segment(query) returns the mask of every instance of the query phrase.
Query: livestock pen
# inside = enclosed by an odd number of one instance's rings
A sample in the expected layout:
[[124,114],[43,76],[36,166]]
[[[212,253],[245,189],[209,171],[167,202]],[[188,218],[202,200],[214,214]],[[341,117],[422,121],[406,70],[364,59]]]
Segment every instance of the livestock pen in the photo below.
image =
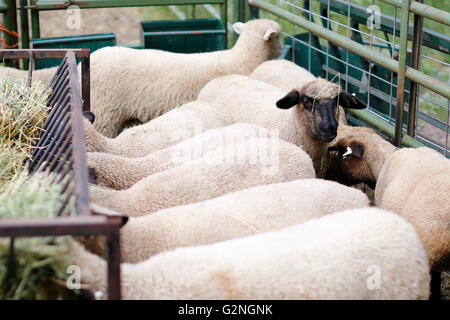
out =
[[[347,110],[347,121],[353,125],[372,127],[397,146],[416,147],[427,146],[436,150],[449,158],[450,84],[450,6],[448,2],[421,0],[275,0],[191,1],[187,0],[111,1],[20,1],[18,9],[13,1],[0,0],[0,13],[4,13],[4,25],[9,30],[15,31],[22,30],[19,44],[24,48],[29,48],[32,40],[41,37],[39,30],[39,12],[66,9],[70,5],[79,5],[81,9],[135,6],[193,6],[192,17],[206,16],[210,18],[220,18],[228,31],[228,25],[236,21],[245,21],[252,18],[267,18],[277,20],[283,28],[283,47],[282,58],[292,61],[318,76],[340,83],[343,89],[356,95],[369,106],[367,110]],[[5,37],[7,45],[14,45],[18,40],[9,32]],[[19,29],[17,13],[24,17],[31,15],[31,26],[27,25],[29,19],[23,19]],[[235,38],[228,35],[226,47],[230,47]],[[207,9],[205,14],[205,5],[212,5]]]

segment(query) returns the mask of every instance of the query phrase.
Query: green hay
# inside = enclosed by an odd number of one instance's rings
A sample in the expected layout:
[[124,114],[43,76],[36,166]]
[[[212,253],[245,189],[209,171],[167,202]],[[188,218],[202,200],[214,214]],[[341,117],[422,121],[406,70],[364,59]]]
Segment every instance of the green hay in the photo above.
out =
[[[0,299],[50,299],[75,298],[78,292],[70,291],[64,286],[67,278],[66,270],[69,263],[67,241],[66,237],[38,237],[34,238],[15,238],[14,247],[14,272],[8,271],[8,266],[10,239],[6,238],[0,238]],[[25,170],[6,183],[4,189],[0,196],[0,218],[36,218],[55,217],[66,195],[61,193],[62,184],[50,183],[55,176],[44,173],[39,173],[29,177]]]
[[[42,83],[34,83],[30,89],[21,81],[3,78],[0,82],[0,218],[47,218],[56,216],[60,207],[67,195],[61,194],[62,186],[67,180],[58,183],[52,183],[55,176],[43,171],[29,177],[26,161],[31,155],[32,146],[38,138],[48,113],[46,103],[49,93]],[[7,299],[66,299],[77,298],[79,291],[71,291],[66,288],[66,270],[69,263],[67,241],[67,237],[37,237],[33,238],[18,238],[14,240],[14,259],[10,260],[10,246],[11,240],[7,238],[0,238],[0,300]],[[73,212],[74,207],[73,200],[68,203],[69,209]]]

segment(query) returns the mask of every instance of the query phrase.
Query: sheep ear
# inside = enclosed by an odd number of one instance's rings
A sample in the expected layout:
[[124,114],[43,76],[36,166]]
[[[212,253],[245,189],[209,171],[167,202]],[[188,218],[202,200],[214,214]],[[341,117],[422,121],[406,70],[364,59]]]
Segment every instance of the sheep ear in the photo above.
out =
[[272,36],[278,33],[275,29],[271,28],[267,29],[263,37],[263,39],[264,41],[268,41]]
[[339,105],[340,105],[345,108],[358,109],[364,109],[367,107],[365,103],[358,99],[355,94],[351,94],[347,92],[344,91],[339,94]]
[[86,118],[92,123],[95,121],[95,117],[94,113],[93,113],[89,111],[83,111],[83,116]]
[[237,22],[233,24],[232,27],[235,33],[240,34],[241,34],[244,28],[244,23],[240,22]]
[[348,148],[347,146],[346,152],[342,154],[343,159],[344,158],[347,157],[351,157],[359,159],[361,159],[363,155],[364,151],[364,149],[362,145],[356,142],[351,142],[349,146]]
[[297,90],[293,90],[288,93],[282,98],[276,102],[277,107],[281,109],[288,109],[298,104],[300,100],[300,95]]

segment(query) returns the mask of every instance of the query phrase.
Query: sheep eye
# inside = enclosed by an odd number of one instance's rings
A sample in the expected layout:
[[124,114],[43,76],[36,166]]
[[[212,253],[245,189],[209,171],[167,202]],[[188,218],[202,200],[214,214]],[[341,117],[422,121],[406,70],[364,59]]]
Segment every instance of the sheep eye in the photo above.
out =
[[304,108],[310,111],[312,109],[313,99],[309,97],[305,96],[303,96],[303,104]]

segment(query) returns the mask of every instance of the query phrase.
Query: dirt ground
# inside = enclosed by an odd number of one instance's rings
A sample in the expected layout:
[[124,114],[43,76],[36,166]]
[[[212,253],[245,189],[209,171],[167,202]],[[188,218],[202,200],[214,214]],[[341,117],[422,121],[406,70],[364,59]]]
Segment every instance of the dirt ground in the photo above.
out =
[[41,37],[52,37],[102,33],[107,33],[111,32],[116,34],[117,43],[139,43],[139,37],[140,27],[139,8],[114,8],[112,9],[84,9],[80,11],[80,29],[76,29],[72,30],[68,28],[66,23],[69,16],[68,12],[60,10],[54,11],[44,11],[40,13]]

